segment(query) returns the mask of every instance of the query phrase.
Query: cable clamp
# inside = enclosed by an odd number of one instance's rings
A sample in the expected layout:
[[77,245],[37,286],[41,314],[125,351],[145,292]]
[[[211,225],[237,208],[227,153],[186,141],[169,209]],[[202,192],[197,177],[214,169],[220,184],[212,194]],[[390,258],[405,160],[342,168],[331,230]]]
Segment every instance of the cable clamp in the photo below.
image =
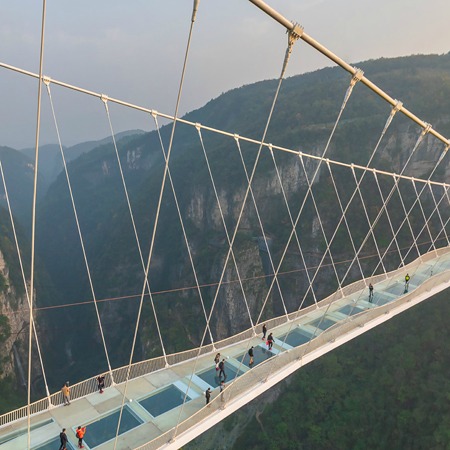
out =
[[152,117],[156,119],[157,115],[158,117],[158,113],[157,111],[152,109],[151,112]]
[[423,135],[425,135],[429,133],[432,127],[432,125],[430,124],[425,122],[425,127],[423,131],[422,132]]
[[290,30],[288,30],[288,32],[290,36],[290,38],[292,38],[294,42],[300,38],[301,38],[304,32],[304,27],[299,25],[298,23],[292,22],[293,26],[294,27]]
[[394,106],[393,107],[393,111],[392,109],[393,114],[394,114],[402,109],[403,105],[404,104],[400,101],[398,100],[394,101],[396,102]]
[[350,84],[353,86],[363,78],[364,74],[364,73],[361,69],[355,68],[354,69],[356,70],[353,76]]
[[49,86],[49,85],[51,82],[51,78],[48,76],[43,76],[42,80],[45,85],[48,86]]
[[195,127],[197,130],[198,131],[200,131],[202,126],[201,123],[197,123],[196,122]]
[[106,104],[108,102],[109,98],[107,95],[103,94],[101,94],[101,98],[100,96],[101,101],[105,103]]
[[268,143],[267,146],[271,153],[272,155],[273,153],[273,147],[272,143]]
[[240,135],[238,134],[234,134],[234,139],[237,141],[239,141],[240,137]]

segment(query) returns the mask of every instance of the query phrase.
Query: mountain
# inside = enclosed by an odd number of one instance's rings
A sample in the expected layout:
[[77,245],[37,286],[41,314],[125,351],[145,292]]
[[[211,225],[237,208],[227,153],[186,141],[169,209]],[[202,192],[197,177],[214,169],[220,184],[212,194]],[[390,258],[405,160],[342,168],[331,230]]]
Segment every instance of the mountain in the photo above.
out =
[[[219,210],[203,152],[204,144],[227,226],[231,231],[237,220],[246,189],[246,176],[234,138],[202,131],[202,142],[196,129],[177,123],[169,165],[199,284],[204,286],[198,291],[170,183],[166,184],[159,213],[156,207],[165,166],[158,134],[154,132],[131,137],[117,145],[145,264],[152,246],[152,263],[148,274],[167,352],[178,351],[199,345],[207,313],[216,299],[211,333],[216,340],[250,327],[245,300],[254,321],[258,317],[272,271],[258,217],[251,200],[247,202],[233,249],[243,281],[245,302],[232,259],[228,261],[222,286],[216,297],[216,284],[220,277],[228,247]],[[89,269],[89,278],[64,175],[60,174],[49,188],[39,210],[37,247],[64,304],[77,304],[65,310],[66,331],[63,342],[56,342],[54,350],[78,380],[106,369],[95,306],[99,309],[107,346],[116,349],[111,357],[114,367],[128,362],[139,300],[143,287],[143,271],[113,146],[106,143],[70,161],[69,172]],[[322,153],[335,121],[350,78],[338,68],[328,68],[284,80],[266,141],[315,155]],[[444,135],[450,135],[450,54],[439,56],[416,56],[364,62],[358,65],[372,81],[400,99],[421,118],[431,123]],[[280,271],[281,294],[276,288],[269,294],[261,318],[283,314],[284,307],[291,311],[298,307],[299,298],[305,295],[305,306],[314,300],[306,293],[307,281],[304,268],[317,266],[326,247],[320,228],[320,222],[329,237],[337,227],[335,216],[337,202],[330,174],[324,166],[313,186],[321,215],[321,222],[311,201],[306,204],[297,230],[302,242],[305,262],[300,261],[298,245],[292,241]],[[197,110],[186,115],[185,119],[257,139],[262,135],[276,86],[276,81],[265,81],[230,91]],[[379,137],[391,108],[363,85],[356,85],[331,143],[328,156],[336,160],[365,164]],[[290,222],[270,152],[263,150],[252,186],[275,265],[279,263],[290,229]],[[380,148],[374,166],[399,173],[421,129],[397,114]],[[298,211],[317,163],[306,158],[304,171],[299,156],[276,152],[275,156],[291,210]],[[135,360],[155,356],[161,352],[152,306],[146,296],[139,331]],[[408,167],[407,175],[425,178],[430,171],[430,159],[438,157],[444,146],[429,136]],[[356,199],[349,210],[355,239],[362,239],[368,229],[361,200]],[[316,295],[323,297],[337,289],[330,266],[325,266],[317,275],[314,286]],[[347,261],[351,255],[347,247],[348,234],[341,226],[331,249],[337,261]],[[347,200],[356,183],[344,169],[334,168],[342,199]],[[361,185],[369,215],[374,218],[381,207],[370,184]],[[258,151],[258,145],[240,141],[245,168],[250,173]],[[369,273],[374,267],[375,244],[370,239],[361,253],[363,268]],[[377,227],[380,244],[387,245],[392,234],[385,216]],[[393,221],[400,218],[401,198],[392,198]],[[171,127],[161,128],[162,144],[167,152]],[[410,204],[414,197],[413,186],[404,185],[402,193]],[[409,246],[411,238],[406,233],[399,237],[399,246]],[[350,271],[346,283],[361,277],[356,267]],[[398,260],[391,256],[386,262],[387,269],[398,266]],[[379,180],[383,191],[390,189],[390,179]],[[413,210],[414,226],[420,226],[420,212]],[[158,214],[159,226],[152,245],[152,232]],[[343,263],[338,268],[341,277],[350,265]],[[93,304],[93,296],[103,301]],[[427,245],[423,236],[418,244]]]
[[[14,215],[28,233],[31,229],[31,213],[33,192],[34,174],[34,162],[26,156],[11,148],[7,147],[0,147],[0,159],[2,163],[6,186],[12,211]],[[3,180],[1,180],[0,191],[0,206],[7,208],[6,194],[3,185]],[[45,182],[39,185],[45,187]]]
[[[42,175],[49,184],[52,183],[63,169],[63,165],[60,152],[60,148],[58,144],[47,144],[39,147],[39,168]],[[111,136],[100,140],[88,141],[68,147],[63,146],[66,162],[69,162],[77,158],[84,153],[86,153],[99,146],[112,142]],[[145,133],[141,130],[130,130],[115,134],[116,141],[120,141],[120,140]],[[19,150],[34,162],[35,158],[35,148],[27,148]]]

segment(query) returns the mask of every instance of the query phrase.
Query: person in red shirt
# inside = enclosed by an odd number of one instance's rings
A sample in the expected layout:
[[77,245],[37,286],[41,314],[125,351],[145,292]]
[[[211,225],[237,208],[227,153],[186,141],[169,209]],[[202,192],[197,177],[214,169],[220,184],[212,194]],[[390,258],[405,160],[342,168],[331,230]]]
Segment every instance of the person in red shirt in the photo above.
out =
[[76,435],[78,439],[78,447],[80,448],[84,448],[83,442],[83,438],[85,434],[86,430],[86,427],[84,427],[78,426],[76,433]]

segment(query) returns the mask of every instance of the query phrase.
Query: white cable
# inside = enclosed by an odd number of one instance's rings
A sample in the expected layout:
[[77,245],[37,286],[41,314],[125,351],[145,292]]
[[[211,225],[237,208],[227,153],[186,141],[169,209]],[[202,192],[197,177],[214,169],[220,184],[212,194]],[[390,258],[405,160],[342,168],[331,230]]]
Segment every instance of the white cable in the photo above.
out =
[[[346,213],[343,208],[339,193],[337,188],[331,167],[331,166],[327,160],[326,164],[329,171],[332,182],[336,195],[340,209],[341,215],[344,219],[345,224],[346,228],[353,250],[356,255],[356,249],[351,231],[350,227],[347,220]],[[357,258],[357,261],[362,278],[365,280],[364,272],[361,265],[359,258]],[[340,227],[335,227],[335,231],[336,233]],[[329,244],[331,247],[331,239]],[[353,174],[354,176],[354,171]],[[359,186],[358,189],[359,191]]]
[[86,251],[83,237],[79,220],[71,183],[63,148],[58,125],[51,92],[49,80],[45,80],[44,82],[46,86],[52,112],[56,132],[61,155],[68,188],[75,220],[79,237],[85,265],[95,309],[101,337],[109,372],[112,380],[114,383],[113,375],[106,343],[97,302]]
[[187,65],[193,30],[199,0],[194,0],[194,5],[189,32],[182,71],[176,103],[174,116],[166,158],[160,192],[158,200],[157,208],[150,246],[141,296],[134,336],[129,361],[124,389],[124,393],[120,410],[114,443],[113,450],[116,450],[124,405],[125,398],[127,391],[130,371],[136,342],[138,329],[141,315],[149,271],[152,260],[154,246],[157,227],[159,222],[159,218],[164,190],[167,178],[170,158],[173,145],[173,141],[177,120],[178,113],[184,81]]
[[[286,245],[280,260],[277,270],[277,272],[279,271],[290,244],[291,240],[300,218],[309,195],[312,191],[312,186],[314,183],[320,169],[322,163],[325,159],[325,156],[327,152],[332,138],[334,134],[343,112],[349,99],[355,85],[360,78],[355,76],[352,79],[346,93],[338,115],[321,156],[317,157],[318,163],[310,183],[309,181],[303,159],[304,154],[301,152],[296,153],[300,159],[306,178],[308,181],[308,188],[298,213],[294,222],[294,227],[290,234]],[[316,269],[315,273],[312,279],[309,287],[300,303],[303,304],[305,298],[308,294],[317,275],[319,269]],[[360,70],[358,73],[362,73]]]
[[[197,273],[194,262],[183,220],[176,192],[171,174],[170,167],[168,167],[168,176],[174,198],[175,203],[182,230],[183,236],[188,253],[189,258],[195,281],[196,287],[199,297],[205,319],[207,326],[209,336],[212,344],[214,345],[214,341],[211,329],[208,322],[208,319],[202,292],[200,286]],[[160,130],[160,127],[157,119],[157,115],[153,115],[154,120],[164,160],[166,161],[166,154]]]
[[[437,235],[432,244],[428,250],[429,251],[431,251],[431,249],[439,238],[439,237],[446,228],[450,221],[450,215],[449,217],[446,221],[441,230]],[[445,194],[448,200],[448,190],[446,187],[445,192]],[[449,201],[449,207],[450,205],[450,199]]]
[[[137,230],[131,205],[125,180],[118,150],[110,116],[107,100],[107,96],[102,98],[105,107],[116,156],[123,187],[131,220],[135,238],[140,258],[141,264],[144,273],[145,275],[145,265]],[[148,278],[146,278],[146,284],[157,330],[165,362],[167,366],[167,358],[159,323],[158,319]]]
[[[19,262],[22,278],[23,283],[26,295],[29,306],[30,306],[30,299],[29,292],[23,265],[22,258],[19,245],[13,216],[11,207],[2,164],[2,162],[0,159],[0,174],[2,178],[3,188],[4,186],[5,197],[7,205],[11,223],[15,244]],[[33,323],[33,331],[36,344],[45,386],[45,388],[49,404],[49,407],[51,404],[51,400],[44,365],[42,357],[41,350],[36,328]],[[34,323],[34,317],[33,320]]]
[[251,315],[250,309],[248,304],[246,295],[235,256],[234,252],[231,246],[231,243],[227,227],[216,186],[205,147],[200,127],[196,127],[201,144],[207,167],[210,178],[213,188],[216,200],[227,240],[229,247],[230,248],[234,266],[237,274],[239,283],[249,318],[251,326],[255,334],[254,324]]
[[[394,229],[390,215],[387,208],[386,208],[385,212],[390,228],[393,238],[390,243],[388,247],[389,248],[393,241],[395,243],[400,259],[401,264],[404,265],[404,260],[403,256],[401,252],[400,246],[396,237],[397,235]],[[384,203],[384,198],[380,183],[379,182],[378,177],[376,173],[373,173],[374,177],[378,190],[381,199]],[[381,257],[383,259],[384,255]]]
[[[243,213],[248,196],[251,188],[251,184],[256,170],[265,139],[278,96],[283,78],[289,59],[291,53],[288,49],[292,44],[289,38],[288,47],[283,64],[283,66],[271,107],[261,141],[249,180],[240,211],[233,233],[230,245],[224,264],[208,318],[208,324],[211,319],[222,283],[234,243]],[[189,380],[189,386],[191,385],[193,376],[195,372],[200,354],[204,341],[206,333],[206,328],[205,328],[199,349]],[[179,422],[184,408],[187,392],[186,392],[184,400],[179,413],[177,422],[172,436],[172,440],[175,440],[178,430]],[[274,277],[272,281],[272,285],[273,287],[273,282],[276,278]]]
[[46,0],[42,1],[42,17],[41,22],[40,45],[39,69],[38,86],[36,122],[35,145],[35,154],[34,177],[33,189],[32,212],[31,235],[31,252],[30,275],[29,317],[28,367],[27,386],[27,446],[29,450],[31,449],[31,379],[32,357],[33,316],[34,286],[35,264],[35,247],[36,215],[37,191],[39,152],[40,124],[41,120],[41,108],[42,86],[44,54],[45,40]]
[[[428,181],[425,181],[422,189],[419,194],[419,197],[425,188],[427,183],[431,181],[430,179],[433,175],[434,174],[446,153],[448,149],[448,147],[446,147],[444,151],[440,156],[433,169],[428,178]],[[404,218],[394,235],[393,239],[396,239],[396,235],[397,236],[406,220],[406,218]],[[384,258],[388,251],[393,241],[392,239],[391,241],[387,247],[382,257],[384,260]],[[417,198],[411,206],[407,214],[409,215],[412,211],[417,201]],[[402,257],[402,265],[404,265],[404,260]]]
[[[406,169],[408,164],[422,140],[426,133],[427,133],[429,129],[428,127],[422,131],[417,140],[415,145],[405,163],[401,171],[400,176],[396,174],[391,175],[394,179],[394,185],[391,189],[386,199],[383,200],[383,204],[374,221],[373,221],[369,231],[366,235],[358,251],[343,278],[342,283],[346,279],[352,267],[355,260],[358,256],[368,239],[373,228],[374,229],[392,197],[393,193],[397,189],[397,185],[400,179],[400,177]],[[381,263],[378,263],[373,273],[375,273]]]
[[[272,158],[277,175],[281,190],[284,202],[289,216],[290,222],[294,232],[294,235],[305,270],[306,275],[308,279],[308,282],[311,288],[311,291],[315,304],[317,304],[317,300],[314,289],[313,290],[311,278],[309,272],[307,268],[306,262],[299,238],[296,230],[294,226],[294,222],[292,214],[281,178],[281,177],[274,153],[272,147],[273,146],[269,146],[270,153]],[[241,154],[242,163],[244,161]]]

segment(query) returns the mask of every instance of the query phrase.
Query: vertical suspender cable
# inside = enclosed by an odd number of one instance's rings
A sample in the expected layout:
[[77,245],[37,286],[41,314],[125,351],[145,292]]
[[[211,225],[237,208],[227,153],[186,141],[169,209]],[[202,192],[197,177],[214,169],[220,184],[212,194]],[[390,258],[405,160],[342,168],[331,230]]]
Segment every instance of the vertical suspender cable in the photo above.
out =
[[[2,178],[3,185],[5,193],[5,197],[7,205],[11,223],[17,253],[25,291],[28,303],[30,306],[30,297],[23,264],[22,257],[16,231],[15,224],[10,203],[9,198],[7,187],[2,164],[0,159],[0,174]],[[45,388],[48,400],[49,406],[51,406],[51,400],[44,365],[36,328],[37,327],[33,326],[33,332],[36,343],[39,358],[44,381]]]
[[46,13],[46,0],[43,0],[42,7],[41,34],[39,69],[37,108],[36,119],[35,148],[35,160],[34,173],[33,196],[32,208],[31,251],[30,286],[29,325],[28,373],[27,400],[27,428],[28,434],[27,443],[28,449],[31,449],[31,438],[30,434],[31,428],[31,410],[30,406],[31,400],[31,375],[32,353],[33,319],[34,283],[35,246],[35,234],[36,210],[37,190],[38,168],[39,140],[40,130],[41,108],[42,85],[43,69],[45,25]]
[[76,207],[71,183],[68,171],[66,159],[64,153],[53,103],[50,87],[50,81],[45,77],[44,82],[46,85],[55,127],[62,160],[72,206],[77,229],[79,237],[90,288],[92,295],[100,333],[111,380],[114,384],[113,374],[102,325],[101,320],[90,269],[83,237]]
[[167,178],[170,158],[173,145],[173,141],[177,120],[179,108],[190,48],[195,20],[200,0],[194,0],[193,10],[192,14],[190,27],[185,54],[181,77],[179,85],[172,128],[168,147],[166,160],[157,207],[156,215],[152,235],[147,263],[145,272],[143,285],[132,345],[125,384],[116,432],[113,449],[116,450],[125,399],[133,356],[135,347],[142,309],[143,301],[145,294],[147,283],[149,269],[151,264],[155,239],[164,190]]
[[[115,137],[113,129],[106,95],[101,97],[104,104],[110,129],[111,134],[116,157],[118,164],[119,170],[128,208],[131,221],[142,267],[144,273],[145,275],[145,264],[136,226],[126,183]],[[148,291],[157,330],[166,366],[168,365],[166,353],[162,337],[158,319],[148,278],[146,276],[146,283]]]

